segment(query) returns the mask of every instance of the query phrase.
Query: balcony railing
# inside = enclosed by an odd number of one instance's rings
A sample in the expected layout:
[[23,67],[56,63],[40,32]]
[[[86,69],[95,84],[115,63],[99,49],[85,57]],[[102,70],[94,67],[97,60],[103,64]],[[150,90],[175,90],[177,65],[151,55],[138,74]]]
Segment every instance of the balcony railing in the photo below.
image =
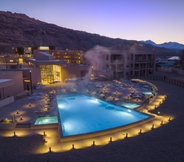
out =
[[138,60],[140,59],[135,59],[135,62],[154,62],[156,60],[152,59],[146,59]]
[[111,60],[111,63],[118,64],[119,63],[123,63],[123,60]]

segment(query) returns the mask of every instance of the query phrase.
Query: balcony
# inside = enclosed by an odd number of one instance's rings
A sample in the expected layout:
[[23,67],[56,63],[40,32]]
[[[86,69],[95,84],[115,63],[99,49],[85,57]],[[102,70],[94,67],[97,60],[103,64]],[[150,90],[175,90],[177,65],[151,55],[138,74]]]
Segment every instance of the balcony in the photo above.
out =
[[146,61],[148,60],[144,59],[139,60],[141,59],[136,59],[135,62],[148,62]]
[[123,60],[111,60],[111,63],[116,64],[122,64],[123,62]]
[[119,72],[122,72],[123,70],[123,68],[118,68],[113,71]]
[[155,62],[155,60],[153,59],[135,59],[135,62]]

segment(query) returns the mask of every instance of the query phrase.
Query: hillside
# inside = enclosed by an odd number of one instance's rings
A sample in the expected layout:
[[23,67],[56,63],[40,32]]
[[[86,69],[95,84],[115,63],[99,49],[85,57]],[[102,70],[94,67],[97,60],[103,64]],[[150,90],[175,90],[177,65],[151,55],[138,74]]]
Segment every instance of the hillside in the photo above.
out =
[[87,50],[94,47],[95,45],[99,45],[107,47],[113,47],[111,46],[117,47],[117,45],[123,49],[134,48],[142,49],[156,52],[158,54],[164,54],[173,53],[173,51],[164,48],[160,48],[147,44],[138,41],[119,39],[114,39],[103,36],[96,34],[91,34],[86,32],[69,29],[57,26],[58,25],[50,24],[31,18],[24,14],[13,13],[0,11],[0,53],[11,52],[11,47],[26,46],[52,45],[57,47],[61,47],[63,49],[68,49]]
[[141,41],[145,43],[145,44],[149,44],[154,46],[166,48],[181,51],[179,50],[184,50],[184,45],[176,42],[167,42],[159,44],[157,44],[154,42],[150,40],[145,40],[147,41]]

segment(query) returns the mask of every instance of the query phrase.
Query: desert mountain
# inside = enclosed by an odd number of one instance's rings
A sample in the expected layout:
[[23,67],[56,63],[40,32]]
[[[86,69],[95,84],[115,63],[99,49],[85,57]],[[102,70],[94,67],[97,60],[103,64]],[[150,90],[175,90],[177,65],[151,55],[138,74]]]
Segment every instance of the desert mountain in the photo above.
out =
[[145,44],[149,44],[154,46],[166,48],[170,49],[179,50],[184,50],[184,45],[176,42],[165,42],[160,44],[156,44],[156,43],[150,40],[145,40],[147,41],[141,41],[145,43]]
[[12,47],[36,46],[42,45],[46,45],[46,46],[50,45],[58,47],[62,49],[85,50],[84,51],[94,47],[96,45],[100,45],[105,47],[109,47],[125,49],[133,48],[147,50],[156,52],[158,54],[164,54],[173,53],[173,51],[163,48],[153,46],[149,44],[145,44],[145,43],[133,40],[115,39],[103,36],[96,34],[91,34],[83,31],[79,31],[65,28],[52,24],[47,23],[42,21],[31,18],[24,14],[0,11],[0,53],[11,52]]

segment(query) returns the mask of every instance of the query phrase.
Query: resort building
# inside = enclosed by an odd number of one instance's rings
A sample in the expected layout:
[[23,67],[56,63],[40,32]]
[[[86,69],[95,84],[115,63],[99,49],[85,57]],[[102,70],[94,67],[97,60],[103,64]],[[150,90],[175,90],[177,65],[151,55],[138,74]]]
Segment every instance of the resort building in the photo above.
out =
[[14,96],[11,96],[11,92],[6,90],[9,89],[11,86],[12,88],[13,82],[13,80],[11,79],[0,79],[0,108],[9,104],[13,102],[14,102]]
[[33,58],[33,55],[31,54],[17,54],[13,53],[15,54],[1,54],[0,57],[0,69],[19,69],[23,67],[25,68],[26,67],[30,67],[31,65],[29,61],[30,58]]
[[100,73],[111,79],[118,79],[123,78],[125,79],[133,77],[138,77],[148,75],[154,73],[155,69],[155,61],[156,55],[153,53],[151,53],[146,51],[142,51],[120,50],[110,50],[110,52],[108,53],[103,53],[101,57],[101,64],[91,63],[93,67],[94,74],[99,75],[100,75]]
[[31,49],[27,50],[20,48],[16,49],[17,53],[8,55],[1,55],[0,60],[0,68],[2,73],[7,72],[17,73],[19,78],[19,84],[21,80],[21,85],[15,85],[16,82],[14,77],[5,77],[5,75],[1,75],[1,79],[13,79],[14,86],[21,87],[18,91],[13,91],[9,94],[8,90],[6,90],[8,96],[13,95],[17,97],[26,92],[32,93],[33,89],[36,88],[37,84],[52,84],[58,82],[65,82],[68,80],[79,78],[86,76],[86,74],[90,75],[92,80],[94,79],[105,80],[119,79],[121,78],[125,79],[133,77],[139,77],[144,75],[148,75],[154,73],[155,69],[155,54],[153,53],[137,50],[139,51],[109,49],[109,51],[101,52],[96,61],[88,59],[86,59],[85,54],[81,51],[73,50],[75,51],[65,50],[57,50],[53,47],[47,46],[41,46],[31,54]]
[[62,60],[58,60],[54,59],[54,57],[50,54],[49,53],[40,51],[35,54],[34,59],[30,59],[30,61],[35,67],[40,69],[40,73],[41,81],[42,84],[46,84],[50,83],[50,84],[55,82],[59,82],[63,80],[61,73],[61,66],[66,66],[66,62]]
[[35,57],[38,54],[36,53],[42,52],[46,52],[50,54],[55,58],[53,59],[62,60],[63,60],[67,62],[67,64],[82,64],[83,60],[83,51],[81,50],[71,50],[65,49],[67,50],[59,50],[54,48],[56,47],[52,47],[52,48],[48,46],[41,46],[37,47],[37,49],[33,51]]
[[6,93],[5,97],[13,95],[15,98],[19,98],[19,97],[27,95],[29,92],[29,94],[33,93],[33,89],[35,89],[36,85],[39,83],[41,83],[40,70],[39,68],[35,68],[29,67],[31,68],[7,69],[1,69],[0,72],[0,79],[12,79],[13,84],[12,87],[6,88]]
[[124,51],[116,51],[112,50],[110,55],[109,58],[111,59],[107,60],[106,60],[108,64],[106,64],[112,67],[114,73],[112,77],[117,79],[122,77],[123,78],[138,77],[148,75],[154,73],[155,69],[155,55],[156,54],[145,51],[130,51],[132,50]]
[[46,52],[40,51],[36,51],[36,53],[34,53],[34,59],[30,59],[29,61],[36,67],[40,69],[41,73],[41,83],[44,84],[59,82],[65,82],[66,80],[73,79],[80,77],[82,77],[86,74],[88,70],[88,66],[85,66],[81,64],[75,63],[68,63],[68,61],[66,60],[55,59],[54,56]]
[[14,102],[14,97],[15,97],[24,93],[23,84],[23,79],[22,72],[18,71],[0,71],[0,107],[2,107],[13,102]]
[[4,87],[4,91],[2,88],[1,91],[1,98],[6,98],[6,97],[14,95],[23,93],[24,91],[23,86],[24,88],[23,83],[23,76],[21,71],[0,71],[0,79],[4,79],[7,80],[5,79],[11,80],[12,84],[10,85],[11,84],[7,84],[10,86]]

